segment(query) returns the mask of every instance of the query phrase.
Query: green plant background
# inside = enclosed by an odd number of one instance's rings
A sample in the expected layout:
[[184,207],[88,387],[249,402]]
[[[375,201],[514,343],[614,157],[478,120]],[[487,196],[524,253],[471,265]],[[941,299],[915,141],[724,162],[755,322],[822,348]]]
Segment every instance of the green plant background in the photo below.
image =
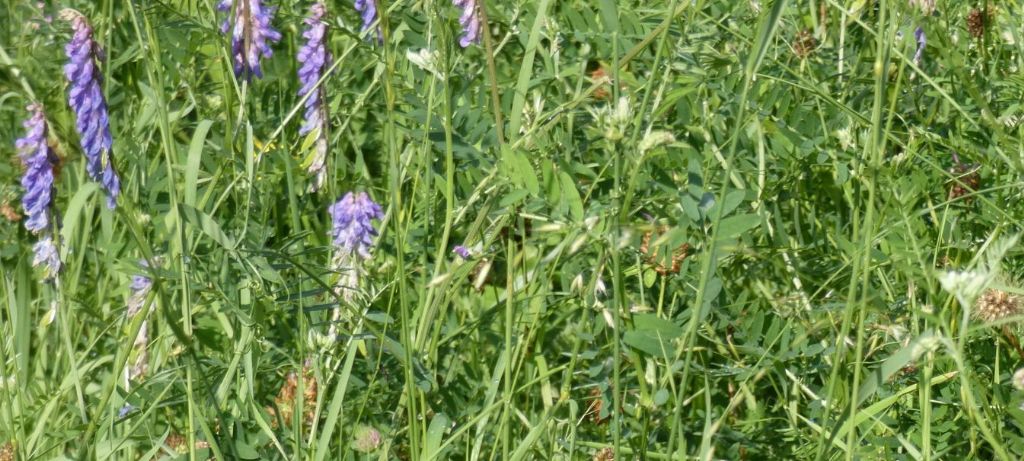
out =
[[[1015,239],[1022,219],[1024,26],[1019,1],[939,2],[932,16],[904,1],[818,0],[484,1],[491,37],[467,49],[458,48],[458,10],[445,0],[381,1],[384,45],[362,39],[350,1],[327,1],[335,73],[323,81],[330,113],[329,174],[325,189],[311,194],[305,168],[310,144],[298,135],[301,113],[295,58],[308,1],[275,0],[274,26],[284,34],[261,79],[246,85],[233,77],[213,0],[12,1],[0,6],[0,201],[19,208],[21,172],[14,147],[29,101],[45,105],[54,145],[63,159],[56,195],[64,267],[57,284],[46,284],[31,266],[33,237],[17,221],[0,220],[0,445],[20,459],[610,459],[950,459],[1020,459],[1024,454],[1024,399],[1010,379],[1022,360],[1011,340],[1020,332],[1013,319],[993,327],[968,318],[976,293],[942,285],[948,271],[968,271],[988,286],[1019,295],[1024,260]],[[69,29],[56,15],[65,6],[89,16],[108,58],[101,66],[111,114],[115,164],[125,185],[118,209],[111,212],[85,173],[61,68]],[[338,342],[317,341],[341,300],[332,290],[340,275],[331,264],[328,206],[349,190],[366,191],[386,209],[379,238],[352,303],[344,302]],[[151,275],[149,373],[126,387],[122,372],[143,317],[125,317],[131,275]],[[970,35],[966,21],[972,8],[991,9],[981,38]],[[953,197],[951,188],[968,184],[952,153],[979,176],[977,188]],[[290,398],[279,398],[289,375],[310,373]],[[356,439],[372,428],[380,433],[380,446],[361,451]],[[919,65],[913,62],[919,25],[929,40]],[[690,248],[674,272],[670,255],[685,243]],[[474,250],[468,262],[450,253],[458,243]],[[433,52],[426,66],[409,53]]]

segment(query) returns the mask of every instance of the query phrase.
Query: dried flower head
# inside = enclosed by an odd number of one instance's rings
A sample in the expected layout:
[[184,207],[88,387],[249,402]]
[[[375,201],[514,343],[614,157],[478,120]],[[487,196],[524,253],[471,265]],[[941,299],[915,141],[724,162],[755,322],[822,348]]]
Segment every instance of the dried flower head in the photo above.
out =
[[614,461],[615,458],[614,453],[614,449],[611,447],[604,447],[595,453],[593,457],[593,461]]
[[12,442],[8,442],[1,446],[0,447],[0,461],[14,461],[15,459],[16,453]]
[[364,192],[348,192],[339,201],[329,208],[329,212],[332,218],[332,232],[333,242],[344,256],[357,255],[365,259],[370,258],[369,248],[373,245],[372,238],[378,234],[372,224],[372,220],[383,218],[384,214],[380,206],[376,203]]
[[6,201],[0,203],[0,216],[3,216],[3,218],[11,222],[16,222],[20,221],[22,217],[15,207],[11,206],[10,202]]
[[225,19],[221,27],[222,34],[231,30],[231,40],[233,67],[236,77],[249,81],[254,77],[262,79],[261,59],[265,58],[269,59],[274,54],[269,44],[281,40],[281,34],[271,26],[271,19],[276,8],[264,6],[261,0],[222,0],[218,5],[218,10],[229,13],[229,19]]
[[325,45],[327,26],[323,19],[327,9],[322,1],[312,4],[309,15],[305,20],[306,27],[302,35],[307,40],[299,50],[297,59],[300,64],[298,74],[300,85],[299,96],[308,98],[304,102],[305,110],[303,124],[299,130],[300,135],[315,133],[316,138],[313,145],[313,155],[307,170],[313,176],[312,191],[320,190],[326,178],[326,162],[328,146],[327,135],[327,117],[325,101],[325,91],[322,85],[316,86],[331,63],[332,57]]
[[982,294],[977,301],[975,306],[974,315],[977,319],[987,323],[996,322],[1002,320],[1021,314],[1022,308],[1022,302],[1021,298],[998,289],[989,289]]
[[980,163],[968,164],[962,163],[958,155],[953,153],[955,165],[949,169],[949,173],[954,177],[949,181],[949,190],[948,197],[950,201],[965,196],[978,190],[980,186]]
[[923,14],[927,16],[932,15],[935,10],[935,0],[909,0],[909,5],[916,8],[920,9]]
[[382,440],[380,432],[373,427],[360,425],[362,426],[357,427],[354,433],[354,440],[352,444],[354,450],[364,453],[368,453],[377,449],[380,445]]
[[793,42],[793,51],[796,56],[801,59],[805,59],[811,55],[816,50],[818,45],[816,40],[810,30],[805,29],[798,32]]
[[[270,421],[273,428],[278,427],[277,411],[275,407],[280,410],[281,419],[285,427],[291,425],[295,406],[295,398],[299,383],[297,373],[290,372],[274,401],[276,406],[268,406],[266,409],[271,416],[276,416]],[[304,365],[302,372],[303,378],[303,424],[311,426],[316,415],[316,401],[318,393],[317,382],[309,362]]]
[[70,22],[74,33],[72,39],[64,48],[69,61],[63,68],[69,83],[69,104],[76,117],[76,127],[86,159],[86,169],[92,179],[101,183],[106,192],[108,208],[114,208],[120,191],[120,181],[113,164],[111,151],[112,146],[107,105],[101,88],[102,78],[96,62],[104,59],[100,46],[93,39],[91,26],[83,15],[75,10],[66,9],[61,12],[61,18]]
[[599,65],[590,72],[590,78],[594,84],[598,84],[599,86],[592,94],[593,98],[601,100],[608,99],[610,95],[609,89],[611,80],[604,66],[603,65]]
[[995,9],[990,7],[986,9],[973,9],[968,13],[967,20],[967,25],[968,31],[973,38],[981,38],[984,34],[987,28],[993,20],[995,15]]
[[479,43],[481,39],[481,19],[479,10],[480,6],[477,0],[453,0],[453,5],[461,9],[462,11],[459,18],[459,22],[462,28],[462,35],[459,41],[460,47],[465,48],[473,44]]
[[[659,249],[656,247],[652,249],[650,245],[651,240],[654,235],[654,231],[648,231],[643,236],[640,251],[644,256],[647,263],[651,265],[655,271],[662,275],[675,274],[679,272],[681,268],[681,264],[687,256],[689,251],[689,244],[684,243],[675,249],[672,254],[670,265],[659,256]],[[667,227],[661,227],[656,231],[660,236],[667,231]]]

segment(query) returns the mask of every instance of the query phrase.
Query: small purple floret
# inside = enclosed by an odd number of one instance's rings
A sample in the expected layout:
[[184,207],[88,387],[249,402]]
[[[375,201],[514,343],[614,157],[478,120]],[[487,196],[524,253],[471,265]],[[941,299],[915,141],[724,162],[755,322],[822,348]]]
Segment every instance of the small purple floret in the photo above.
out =
[[356,254],[365,259],[370,257],[369,249],[372,245],[372,238],[378,234],[371,222],[374,219],[381,219],[385,216],[380,206],[376,203],[364,192],[350,193],[345,194],[343,198],[329,208],[329,212],[332,218],[332,233],[333,243],[346,255]]
[[32,264],[34,267],[43,266],[45,270],[45,276],[48,280],[54,278],[61,268],[61,262],[58,250],[52,238],[48,235],[37,242],[33,248],[34,256]]
[[[377,11],[376,0],[354,0],[354,7],[360,14],[362,22],[362,26],[361,31],[365,33],[377,20]],[[382,33],[379,25],[376,29],[377,37],[377,41],[382,41]]]
[[276,8],[263,6],[261,0],[223,0],[217,5],[218,10],[229,13],[229,19],[225,19],[221,27],[222,34],[231,31],[231,37],[233,69],[236,76],[250,82],[253,77],[262,78],[261,59],[265,58],[269,59],[274,54],[269,44],[281,40],[281,34],[271,26],[271,20]]
[[917,48],[913,60],[915,65],[920,66],[924,51],[926,47],[927,41],[925,33],[922,27],[917,27],[914,34],[917,42]]
[[462,35],[459,41],[460,46],[464,48],[480,42],[481,37],[480,33],[481,23],[477,0],[453,0],[453,5],[463,10],[458,21],[462,27]]
[[62,18],[71,22],[74,33],[72,39],[64,48],[69,61],[63,68],[69,83],[69,104],[76,117],[76,127],[87,162],[86,169],[92,179],[100,182],[106,191],[108,208],[114,208],[120,191],[120,180],[113,166],[111,151],[112,146],[107,105],[101,87],[102,77],[95,63],[104,57],[99,45],[93,40],[91,26],[82,14],[66,8],[61,14]]
[[462,245],[458,245],[453,248],[453,253],[454,253],[464,260],[468,260],[472,257],[469,249]]

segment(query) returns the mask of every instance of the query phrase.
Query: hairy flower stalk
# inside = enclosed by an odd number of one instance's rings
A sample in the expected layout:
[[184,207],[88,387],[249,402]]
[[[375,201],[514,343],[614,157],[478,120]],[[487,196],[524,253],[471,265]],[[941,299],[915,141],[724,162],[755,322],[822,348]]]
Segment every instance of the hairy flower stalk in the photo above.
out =
[[[369,250],[377,233],[371,221],[382,219],[384,215],[381,207],[364,192],[348,193],[328,209],[332,219],[332,240],[335,247],[334,265],[342,274],[335,289],[337,294],[348,304],[352,301],[359,282],[361,261],[371,257]],[[341,315],[341,306],[335,308],[328,337],[332,341],[337,340],[337,325]]]
[[74,33],[72,39],[64,48],[69,61],[63,68],[69,83],[69,104],[76,117],[76,127],[86,159],[86,168],[89,175],[93,180],[100,182],[106,191],[108,208],[114,209],[120,190],[120,180],[114,168],[111,153],[112,144],[107,106],[101,87],[102,77],[96,65],[97,60],[103,60],[103,54],[98,44],[93,40],[91,27],[85,17],[75,10],[67,9],[61,11],[61,18],[70,22]]
[[[354,0],[354,7],[360,14],[362,22],[361,32],[366,33],[377,20],[377,9],[376,0]],[[377,38],[378,42],[383,41],[382,32],[379,24],[376,29]]]
[[481,37],[480,33],[481,21],[479,10],[478,0],[453,0],[453,5],[463,10],[458,21],[462,27],[462,35],[460,38],[459,43],[462,48],[466,48],[472,44],[480,43]]
[[34,104],[27,106],[30,116],[23,124],[26,131],[25,136],[16,140],[15,144],[25,171],[21,181],[25,193],[22,199],[22,204],[26,215],[25,226],[31,233],[42,236],[33,248],[34,254],[32,266],[44,266],[46,279],[53,279],[59,271],[61,264],[58,252],[53,238],[54,232],[52,213],[55,174],[54,170],[58,159],[47,142],[47,126],[44,113],[40,105]]
[[262,78],[261,59],[272,57],[273,53],[269,43],[281,40],[281,34],[269,24],[276,8],[263,6],[261,0],[222,0],[217,7],[220,11],[229,13],[229,19],[225,19],[221,27],[222,34],[231,31],[231,38],[233,69],[236,76],[250,82],[253,77]]
[[326,12],[325,4],[318,2],[311,7],[310,16],[305,19],[306,28],[302,35],[307,41],[300,49],[297,58],[300,64],[298,75],[300,83],[299,97],[307,97],[305,104],[304,122],[299,132],[301,136],[315,132],[316,139],[313,146],[313,157],[308,169],[309,174],[313,176],[311,190],[315,192],[321,188],[326,178],[326,160],[328,147],[327,136],[327,119],[324,87],[316,85],[330,64],[332,57],[324,44],[327,26],[322,19]]
[[[125,386],[127,389],[130,383],[140,377],[144,376],[148,370],[148,319],[144,319],[133,343],[133,349],[136,356],[131,365],[126,364],[124,372]],[[152,309],[152,305],[143,313],[147,298],[152,288],[152,279],[145,275],[137,274],[132,276],[129,288],[130,294],[127,304],[126,315],[130,323],[137,315],[147,315]],[[143,267],[149,267],[145,261],[139,261]]]

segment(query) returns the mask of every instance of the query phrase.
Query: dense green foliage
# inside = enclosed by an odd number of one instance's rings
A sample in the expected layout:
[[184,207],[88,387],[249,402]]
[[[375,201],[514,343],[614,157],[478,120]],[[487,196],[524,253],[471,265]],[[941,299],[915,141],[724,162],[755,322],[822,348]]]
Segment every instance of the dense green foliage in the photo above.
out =
[[[458,11],[448,0],[380,0],[384,43],[364,39],[350,0],[327,1],[334,74],[324,80],[330,117],[328,173],[325,189],[309,192],[311,139],[298,134],[302,111],[295,58],[309,1],[277,0],[273,24],[283,35],[261,78],[245,84],[234,77],[214,0],[11,0],[0,6],[0,289],[0,459],[677,459],[1021,459],[1024,455],[1024,392],[1011,384],[1024,355],[1018,343],[1024,261],[1019,243],[1024,155],[1024,24],[1019,0],[939,1],[933,14],[906,0],[583,0],[485,1],[488,40],[460,49]],[[101,189],[87,178],[62,70],[69,27],[56,16],[63,6],[88,16],[108,58],[101,63],[123,193],[117,210],[107,210]],[[30,102],[42,102],[62,164],[56,195],[64,269],[53,284],[31,266],[33,237],[18,220],[21,172],[14,143]],[[367,191],[386,211],[373,252],[355,286],[334,263],[327,207],[350,190]],[[142,315],[126,316],[132,275],[154,280]],[[148,317],[147,371],[126,383],[124,369],[141,355],[134,339]],[[324,338],[337,308],[337,341]],[[460,243],[472,252],[466,262],[451,252]],[[928,37],[919,62],[916,27]],[[1009,315],[989,315],[998,300]]]

